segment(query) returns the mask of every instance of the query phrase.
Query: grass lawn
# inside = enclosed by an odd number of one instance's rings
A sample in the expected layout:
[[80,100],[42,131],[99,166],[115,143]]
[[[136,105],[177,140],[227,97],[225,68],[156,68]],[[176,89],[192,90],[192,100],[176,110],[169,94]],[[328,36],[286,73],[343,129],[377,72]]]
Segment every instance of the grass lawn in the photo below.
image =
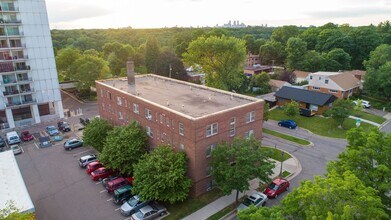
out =
[[283,158],[281,154],[281,152],[283,152],[278,149],[271,147],[263,147],[260,149],[266,152],[270,153],[269,157],[280,162],[283,161],[287,160],[288,159],[292,157],[288,154],[284,153]]
[[227,214],[232,211],[236,209],[236,206],[234,202],[233,204],[231,204],[218,212],[206,219],[209,220],[218,220],[220,219]]
[[285,134],[275,131],[264,128],[263,127],[263,132],[267,134],[269,134],[280,138],[285,139],[292,142],[303,145],[309,145],[310,143],[309,141],[299,138],[289,135]]
[[[356,127],[355,120],[351,119],[346,119],[343,125],[343,129],[338,128],[337,123],[333,119],[315,116],[311,117],[306,117],[298,115],[294,117],[290,117],[284,114],[283,109],[275,109],[270,112],[270,118],[277,121],[290,119],[295,121],[299,127],[307,129],[316,134],[329,137],[338,138],[346,138],[346,131],[352,128]],[[365,123],[361,123],[361,127],[367,132],[375,126]]]
[[197,198],[192,198],[190,197],[183,202],[178,203],[174,204],[164,204],[170,214],[166,217],[163,219],[176,219],[181,219],[194,212],[224,195],[223,194],[219,189],[215,188],[214,189],[203,195]]
[[283,171],[282,175],[284,176],[282,177],[286,177],[291,174],[291,173],[287,171]]
[[385,121],[386,121],[386,119],[380,116],[367,113],[368,112],[360,111],[354,111],[353,116],[360,117],[360,118],[375,122],[381,124]]

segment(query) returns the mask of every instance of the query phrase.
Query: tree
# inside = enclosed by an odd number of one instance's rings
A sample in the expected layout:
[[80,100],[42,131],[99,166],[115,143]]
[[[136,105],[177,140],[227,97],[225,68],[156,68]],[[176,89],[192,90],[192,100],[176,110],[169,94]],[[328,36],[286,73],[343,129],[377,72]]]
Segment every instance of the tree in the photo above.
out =
[[299,104],[297,102],[293,101],[290,102],[286,105],[284,107],[284,113],[288,116],[293,117],[300,114]]
[[11,200],[12,201],[7,201],[6,204],[5,208],[1,209],[0,210],[0,219],[5,220],[34,220],[35,218],[34,214],[32,213],[19,213],[20,210],[15,206],[15,202]]
[[311,51],[309,51],[305,54],[302,65],[302,69],[303,71],[314,72],[325,70],[326,61],[327,61],[325,57],[321,54],[320,53],[313,50]]
[[295,38],[293,37],[288,40],[286,49],[287,55],[286,67],[291,70],[303,69],[302,68],[302,66],[303,58],[307,51],[307,47],[306,42],[299,38]]
[[350,66],[351,56],[342,49],[338,48],[335,48],[328,52],[326,56],[327,62],[327,63],[325,66],[328,68],[325,70],[330,71],[334,71],[336,72],[340,70],[349,70],[350,68]]
[[281,203],[279,207],[268,208],[264,207],[257,209],[252,209],[239,213],[240,219],[274,219],[341,219],[345,220],[352,219],[387,219],[388,215],[383,211],[384,206],[381,202],[380,197],[376,195],[376,190],[370,187],[365,186],[351,171],[347,171],[340,175],[333,171],[324,178],[319,176],[315,176],[314,181],[307,180],[301,182],[300,186],[287,195]]
[[171,68],[171,77],[176,79],[183,80],[187,80],[187,74],[181,59],[179,59],[173,51],[168,48],[163,48],[161,52],[157,69],[157,74],[168,77],[170,76],[170,66]]
[[159,61],[160,53],[160,47],[159,47],[157,39],[154,37],[149,37],[146,43],[145,54],[145,63],[148,73],[156,73]]
[[336,160],[328,164],[327,168],[330,172],[333,170],[341,174],[349,170],[355,174],[366,186],[369,186],[377,190],[378,194],[382,199],[384,204],[388,205],[390,209],[391,199],[385,195],[391,188],[391,134],[386,135],[377,129],[372,129],[368,135],[361,127],[352,129],[347,132],[347,138],[348,144],[345,151],[339,154],[337,162]]
[[265,102],[264,105],[263,120],[264,121],[268,121],[270,116],[270,110],[269,112],[270,107],[269,103]]
[[64,48],[66,49],[62,49],[57,52],[56,60],[56,64],[59,75],[60,74],[64,75],[68,80],[73,78],[73,74],[72,69],[71,71],[73,65],[81,56],[81,51],[77,49],[71,48]]
[[286,70],[282,71],[279,75],[279,80],[287,82],[291,84],[295,83],[296,79],[296,75],[291,71],[287,71]]
[[364,107],[362,103],[362,100],[358,99],[357,100],[354,106],[355,113],[356,111],[358,115],[359,114],[364,110]]
[[174,203],[178,201],[182,201],[186,199],[191,185],[191,180],[186,176],[187,166],[187,159],[186,155],[183,151],[179,152],[174,152],[170,145],[166,146],[159,146],[150,153],[142,156],[139,162],[134,167],[134,179],[132,192],[140,196],[144,200],[156,200],[166,202]]
[[344,51],[351,52],[353,48],[353,42],[350,36],[349,36],[345,34],[339,29],[325,29],[319,33],[316,48],[317,51],[322,52],[328,52],[332,50],[332,49],[339,48],[343,49]]
[[279,42],[284,45],[286,44],[289,38],[298,36],[299,34],[299,30],[297,26],[291,25],[289,26],[283,26],[275,29],[272,34],[271,36],[271,40]]
[[307,29],[298,36],[307,43],[307,50],[315,50],[317,43],[318,36],[321,31],[319,28],[311,28]]
[[368,60],[364,61],[364,65],[367,71],[376,70],[378,69],[386,63],[390,61],[391,61],[391,45],[383,44],[379,46],[374,49],[376,50],[370,52],[370,56]]
[[260,150],[260,143],[252,135],[249,139],[234,139],[232,144],[225,142],[218,144],[217,148],[212,151],[211,160],[212,174],[218,186],[226,195],[230,194],[232,190],[236,190],[236,202],[238,202],[238,197],[239,193],[249,189],[249,180],[255,178],[259,178],[261,182],[269,182],[269,175],[271,175],[274,164],[267,161],[267,156],[264,152]]
[[134,122],[126,126],[118,127],[114,127],[114,130],[109,131],[106,139],[104,148],[99,157],[100,161],[107,167],[115,170],[119,170],[122,174],[129,175],[133,174],[133,165],[137,163],[140,159],[142,155],[146,154],[148,147],[148,138],[146,132],[135,122]]
[[331,111],[332,117],[342,128],[344,120],[347,118],[352,114],[353,109],[353,105],[352,101],[344,99],[339,99],[334,102]]
[[382,22],[381,21],[377,27],[377,31],[380,35],[384,44],[391,44],[391,24],[389,20]]
[[271,92],[271,87],[269,83],[270,82],[270,78],[268,73],[264,72],[261,73],[256,75],[251,76],[250,85],[251,88],[256,87],[258,88],[257,93],[261,94],[265,94]]
[[237,38],[222,36],[221,37],[213,36],[207,38],[202,36],[190,43],[187,51],[183,56],[186,63],[190,65],[198,64],[206,74],[206,84],[209,86],[230,91],[240,89],[244,81],[242,68],[246,57],[245,41]]
[[94,147],[97,151],[102,152],[108,132],[110,132],[113,128],[106,120],[102,119],[94,119],[90,121],[90,122],[85,128],[83,132],[83,140],[85,145]]
[[267,41],[265,44],[260,47],[260,53],[259,51],[260,57],[261,59],[264,64],[272,65],[276,64],[283,64],[286,58],[286,53],[284,47],[280,42],[274,41]]

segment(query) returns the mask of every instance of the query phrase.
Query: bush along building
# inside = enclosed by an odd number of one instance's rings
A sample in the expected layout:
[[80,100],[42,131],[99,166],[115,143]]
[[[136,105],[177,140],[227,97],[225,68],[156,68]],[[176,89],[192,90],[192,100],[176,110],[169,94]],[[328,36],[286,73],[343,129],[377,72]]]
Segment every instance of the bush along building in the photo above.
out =
[[259,99],[168,78],[151,74],[135,76],[133,61],[127,61],[127,78],[119,78],[96,81],[99,111],[100,116],[115,125],[125,125],[135,120],[145,129],[150,138],[150,151],[162,144],[170,144],[175,151],[185,151],[188,158],[188,175],[194,182],[190,193],[194,196],[198,196],[212,189],[213,185],[210,162],[211,152],[220,141],[231,141],[236,137],[248,137],[252,135],[259,140],[262,136],[263,114],[264,101]]

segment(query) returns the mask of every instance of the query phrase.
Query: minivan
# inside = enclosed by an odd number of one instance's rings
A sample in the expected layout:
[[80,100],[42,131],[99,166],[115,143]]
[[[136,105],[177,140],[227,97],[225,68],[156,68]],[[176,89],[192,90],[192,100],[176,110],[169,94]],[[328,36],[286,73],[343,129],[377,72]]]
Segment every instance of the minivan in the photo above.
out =
[[18,132],[13,131],[12,132],[8,132],[6,135],[7,141],[9,145],[14,144],[20,143],[21,141],[21,140],[18,134],[16,133]]
[[113,198],[113,202],[116,204],[121,204],[125,202],[127,200],[133,196],[131,191],[132,187],[130,185],[126,185],[118,189],[114,190]]
[[114,191],[115,190],[120,188],[126,185],[130,185],[133,179],[134,178],[126,178],[120,177],[108,182],[105,186],[106,190],[107,188],[108,193],[113,193]]

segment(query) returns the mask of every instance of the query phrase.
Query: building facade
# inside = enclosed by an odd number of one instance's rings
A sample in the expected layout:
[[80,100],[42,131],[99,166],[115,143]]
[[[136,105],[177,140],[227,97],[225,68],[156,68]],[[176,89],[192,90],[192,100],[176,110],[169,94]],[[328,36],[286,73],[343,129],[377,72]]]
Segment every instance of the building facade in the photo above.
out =
[[54,55],[45,2],[44,0],[0,0],[0,99],[0,124],[2,129],[31,124],[58,117],[63,118],[63,110]]
[[210,160],[211,152],[220,141],[231,141],[236,137],[248,137],[252,135],[259,140],[262,136],[263,114],[264,100],[240,95],[155,75],[149,74],[125,78],[97,81],[96,85],[98,96],[99,115],[114,125],[125,125],[136,120],[146,131],[149,136],[151,150],[157,146],[169,144],[176,151],[185,151],[188,158],[188,175],[194,182],[190,193],[194,196],[198,196],[213,188],[213,181],[211,174]]

